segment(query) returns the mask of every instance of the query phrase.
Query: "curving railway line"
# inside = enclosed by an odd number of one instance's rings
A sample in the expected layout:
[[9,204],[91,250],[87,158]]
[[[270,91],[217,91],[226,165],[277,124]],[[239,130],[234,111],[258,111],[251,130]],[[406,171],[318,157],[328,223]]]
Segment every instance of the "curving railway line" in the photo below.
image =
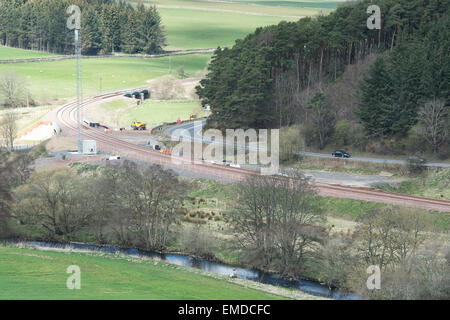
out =
[[[96,140],[98,148],[105,151],[112,152],[128,157],[128,158],[162,165],[163,166],[181,169],[202,174],[235,181],[244,179],[249,176],[255,174],[255,171],[239,168],[216,165],[201,161],[193,163],[185,158],[165,155],[146,147],[127,142],[111,136],[100,130],[84,126],[83,131],[83,138]],[[445,212],[450,212],[450,200],[433,199],[416,196],[392,193],[368,188],[354,187],[316,183],[314,184],[319,195],[346,198],[422,208],[429,210],[433,210]],[[64,135],[76,135],[77,131],[77,108],[76,101],[62,106],[56,113],[57,120],[63,130]],[[121,95],[130,90],[123,90],[94,97],[83,101],[82,108],[85,108],[99,101]]]

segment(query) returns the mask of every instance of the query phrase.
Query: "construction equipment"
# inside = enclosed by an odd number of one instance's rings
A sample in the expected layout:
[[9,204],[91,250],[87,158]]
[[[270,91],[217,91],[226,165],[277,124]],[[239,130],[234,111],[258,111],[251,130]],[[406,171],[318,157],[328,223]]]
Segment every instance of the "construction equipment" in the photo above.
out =
[[148,89],[144,89],[144,90],[125,93],[123,96],[129,98],[141,99],[142,98],[143,100],[150,99],[151,95],[149,90]]
[[134,130],[146,130],[146,123],[138,121],[136,121],[131,124],[131,128]]
[[190,121],[196,119],[197,119],[197,115],[193,114],[189,114],[189,119]]

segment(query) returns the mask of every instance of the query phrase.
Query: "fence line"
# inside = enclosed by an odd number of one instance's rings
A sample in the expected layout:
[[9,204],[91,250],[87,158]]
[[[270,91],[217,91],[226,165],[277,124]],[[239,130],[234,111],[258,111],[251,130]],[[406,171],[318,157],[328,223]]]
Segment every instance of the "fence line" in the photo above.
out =
[[[195,54],[208,53],[212,53],[217,49],[194,49],[190,50],[170,51],[165,53],[148,55],[108,55],[86,56],[82,56],[82,59],[92,59],[115,58],[134,58],[149,59],[170,56],[182,55]],[[18,63],[31,62],[36,62],[55,61],[75,59],[75,55],[66,55],[64,56],[45,57],[39,58],[34,58],[14,59],[0,60],[0,64]]]
[[[13,146],[13,151],[26,151],[30,150],[34,147],[40,144],[41,143],[33,143],[35,144],[17,145]],[[10,151],[11,148],[4,146],[0,146],[0,151]]]

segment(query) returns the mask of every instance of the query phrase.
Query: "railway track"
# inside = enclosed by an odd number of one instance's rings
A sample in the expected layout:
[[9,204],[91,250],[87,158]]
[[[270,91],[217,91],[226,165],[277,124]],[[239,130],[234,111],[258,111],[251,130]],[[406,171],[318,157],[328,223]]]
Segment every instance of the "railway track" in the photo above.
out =
[[[257,173],[252,170],[215,165],[202,161],[192,163],[190,160],[180,157],[165,155],[146,147],[133,144],[111,136],[99,130],[84,126],[83,135],[84,139],[91,139],[97,141],[98,148],[109,152],[113,152],[132,159],[159,164],[163,166],[182,169],[193,172],[235,181],[244,179],[249,176]],[[314,184],[319,195],[353,199],[422,208],[429,210],[433,210],[445,212],[450,212],[450,201],[441,199],[436,199],[393,193],[369,188],[334,185],[319,183]],[[76,101],[62,106],[56,113],[57,120],[62,128],[65,135],[76,135],[77,131],[77,108]],[[123,90],[94,97],[83,101],[82,108],[85,108],[94,103],[121,95],[130,90]]]

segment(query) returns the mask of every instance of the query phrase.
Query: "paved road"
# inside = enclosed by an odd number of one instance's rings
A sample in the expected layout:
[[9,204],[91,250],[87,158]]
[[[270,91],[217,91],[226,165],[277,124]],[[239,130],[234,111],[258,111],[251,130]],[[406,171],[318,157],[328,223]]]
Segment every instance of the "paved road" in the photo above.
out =
[[[202,127],[206,122],[206,120],[201,120],[203,121],[198,121],[186,123],[180,125],[174,126],[166,130],[166,132],[169,136],[180,137],[184,139],[194,139],[194,141],[202,141],[202,138],[200,134]],[[352,157],[344,160],[347,161],[353,161],[368,162],[382,164],[394,164],[405,165],[407,164],[405,160],[385,159],[374,158],[364,157]],[[313,157],[335,159],[331,154],[316,153],[308,152],[297,152],[297,154],[304,156]],[[440,163],[434,162],[425,164],[430,167],[437,167],[450,168],[450,163]],[[203,143],[214,143],[214,141],[209,139],[203,138]],[[177,129],[183,129],[184,133],[180,132],[179,131],[177,135]],[[258,147],[254,146],[250,149],[258,149]]]
[[[207,144],[216,143],[214,140],[207,138],[209,137],[202,136],[202,127],[206,124],[206,120],[198,120],[191,122],[185,123],[171,127],[165,130],[165,133],[170,136],[176,138],[180,138],[184,140],[189,140],[197,142],[202,142]],[[256,145],[238,145],[235,143],[226,143],[224,140],[226,146],[236,146],[240,149],[255,150],[259,150],[259,149],[263,150],[266,148],[261,148]]]
[[[385,159],[372,158],[364,157],[353,157],[345,159],[345,160],[365,162],[377,163],[382,164],[394,164],[405,165],[407,164],[405,160]],[[329,154],[316,153],[308,152],[298,152],[298,154],[305,156],[312,157],[326,158],[330,158],[337,159]],[[441,167],[450,168],[450,163],[428,163],[425,165],[432,167]]]

